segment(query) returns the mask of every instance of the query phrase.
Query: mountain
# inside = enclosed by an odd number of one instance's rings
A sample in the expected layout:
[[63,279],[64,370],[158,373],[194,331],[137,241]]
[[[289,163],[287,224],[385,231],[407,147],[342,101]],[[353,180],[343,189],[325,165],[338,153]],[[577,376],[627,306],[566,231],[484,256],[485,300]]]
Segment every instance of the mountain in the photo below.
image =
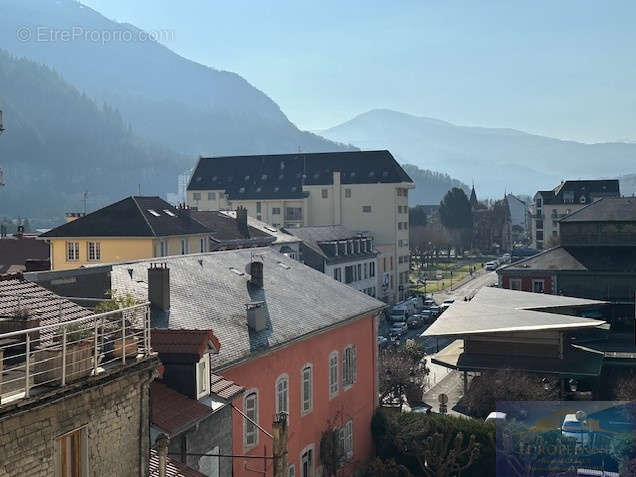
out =
[[538,189],[551,189],[563,179],[605,178],[612,177],[636,170],[636,144],[622,143],[586,144],[530,134],[512,129],[505,129],[459,126],[440,120],[412,115],[379,108],[360,115],[344,123],[319,133],[330,139],[364,148],[388,148],[400,162],[413,164],[423,168],[442,171],[466,183],[475,182],[475,186],[480,197],[501,197],[505,191],[533,195]]
[[411,206],[419,204],[439,204],[446,193],[452,188],[457,187],[463,189],[468,196],[471,190],[467,185],[445,174],[428,170],[423,170],[412,164],[403,164],[403,167],[416,184],[416,188],[409,193],[409,202]]
[[636,174],[629,174],[619,177],[621,194],[625,195],[630,196],[636,195]]
[[164,147],[154,145],[136,136],[117,111],[106,104],[100,106],[66,82],[56,73],[48,68],[25,59],[17,59],[0,49],[0,107],[4,112],[4,123],[6,130],[0,137],[0,166],[4,171],[5,186],[0,188],[0,214],[27,216],[33,218],[62,217],[64,212],[83,210],[83,191],[88,191],[88,207],[93,209],[126,195],[136,194],[141,186],[143,194],[161,194],[174,186],[176,176],[187,159]]
[[100,103],[105,102],[116,108],[139,135],[177,151],[192,156],[200,154],[206,155],[267,153],[312,152],[350,149],[308,132],[301,131],[287,119],[276,103],[237,74],[214,69],[183,58],[156,41],[151,40],[140,30],[132,25],[111,21],[92,9],[72,0],[0,0],[0,45],[16,56],[23,56],[49,66],[62,74],[66,81]]

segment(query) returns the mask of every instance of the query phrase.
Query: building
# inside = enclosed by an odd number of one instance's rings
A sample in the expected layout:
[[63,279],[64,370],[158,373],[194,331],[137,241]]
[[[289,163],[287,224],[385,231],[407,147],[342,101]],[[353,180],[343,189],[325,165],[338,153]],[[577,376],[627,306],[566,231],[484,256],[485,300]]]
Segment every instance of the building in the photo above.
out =
[[49,242],[52,271],[106,263],[111,263],[129,260],[195,253],[224,249],[269,246],[275,241],[274,236],[247,224],[247,215],[244,210],[233,219],[219,212],[203,212],[174,207],[159,197],[131,196],[87,215],[79,214],[67,214],[67,223],[40,235],[40,238]]
[[568,215],[603,197],[620,197],[619,180],[569,180],[562,182],[552,190],[544,191],[538,191],[533,198],[532,225],[532,247],[540,250],[545,248],[549,248],[559,243],[559,220]]
[[92,312],[17,275],[0,277],[0,410],[0,475],[15,476],[77,476],[98,475],[139,476],[146,475],[149,463],[149,386],[156,373],[158,360],[151,352],[146,304],[141,304],[122,312],[115,312],[97,317]]
[[[248,216],[247,221],[248,225],[262,232],[274,237],[274,241],[268,245],[269,247],[296,260],[301,260],[300,255],[300,249],[301,239],[294,235],[288,231],[284,231],[254,217]],[[232,218],[237,218],[237,211],[220,211],[218,212]]]
[[470,196],[469,202],[471,205],[473,224],[472,237],[472,248],[477,249],[483,252],[491,252],[498,253],[510,251],[513,245],[512,236],[512,228],[511,211],[507,195],[503,199],[488,203],[482,203],[478,201],[475,190],[473,185]]
[[497,271],[501,287],[510,289],[604,300],[616,303],[633,303],[636,290],[636,198],[606,197],[590,203],[586,206],[560,219],[559,224],[561,245],[503,267]]
[[321,436],[329,426],[339,429],[346,458],[343,473],[352,472],[353,462],[364,461],[373,454],[373,444],[370,429],[372,416],[377,404],[377,330],[379,315],[385,304],[267,247],[168,257],[161,259],[162,281],[150,283],[148,272],[157,260],[145,260],[81,269],[31,273],[28,277],[48,287],[81,296],[94,296],[110,289],[129,294],[141,300],[151,298],[151,321],[153,329],[180,330],[211,330],[221,345],[211,360],[211,391],[219,376],[244,388],[245,392],[232,402],[232,428],[233,476],[272,475],[271,459],[243,458],[239,456],[272,456],[271,432],[274,416],[280,412],[288,413],[288,475],[307,477],[320,469],[319,450]]
[[225,210],[246,207],[249,215],[277,227],[291,228],[299,226],[342,225],[355,232],[366,232],[373,236],[378,253],[377,297],[388,302],[398,301],[406,295],[409,269],[408,192],[415,184],[388,151],[353,151],[346,152],[200,158],[188,187],[188,205],[199,210]]
[[578,384],[576,391],[589,391],[597,400],[603,390],[602,377],[604,368],[623,365],[634,366],[635,347],[633,341],[619,353],[612,351],[613,339],[608,337],[607,324],[604,319],[586,318],[585,314],[593,314],[602,317],[605,313],[604,302],[569,297],[545,295],[487,287],[480,290],[470,302],[456,302],[424,332],[423,336],[447,337],[455,340],[446,348],[432,357],[432,362],[464,373],[464,387],[467,383],[466,373],[499,370],[514,370],[556,379],[560,384],[561,399],[567,399],[571,390],[566,386],[574,381]]
[[301,247],[302,262],[311,267],[370,296],[376,296],[377,278],[376,280],[377,256],[371,235],[360,233],[355,233],[340,225],[329,225],[327,226],[299,227],[289,230],[302,240]]
[[26,270],[31,271],[41,269],[49,269],[50,264],[49,259],[49,246],[44,242],[37,240],[36,236],[28,234],[13,234],[15,235],[4,236],[0,235],[0,275],[4,274],[22,272]]

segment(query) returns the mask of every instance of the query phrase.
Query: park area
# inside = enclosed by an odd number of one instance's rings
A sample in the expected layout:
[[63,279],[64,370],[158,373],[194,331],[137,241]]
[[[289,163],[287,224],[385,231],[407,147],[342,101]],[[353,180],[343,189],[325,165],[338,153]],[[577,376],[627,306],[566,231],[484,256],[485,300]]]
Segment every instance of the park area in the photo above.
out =
[[409,284],[410,290],[420,293],[436,293],[442,290],[453,287],[468,276],[475,273],[483,268],[487,260],[481,257],[475,258],[466,257],[465,259],[459,259],[448,261],[427,262],[414,266],[415,270],[411,270],[409,277]]

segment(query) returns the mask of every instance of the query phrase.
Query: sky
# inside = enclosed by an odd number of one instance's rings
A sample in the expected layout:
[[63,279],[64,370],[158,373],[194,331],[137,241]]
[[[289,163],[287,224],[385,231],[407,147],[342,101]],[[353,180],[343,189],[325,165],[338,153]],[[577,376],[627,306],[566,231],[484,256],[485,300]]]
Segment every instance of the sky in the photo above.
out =
[[215,68],[236,72],[276,101],[289,119],[303,129],[318,130],[335,126],[373,108],[387,108],[464,125],[512,128],[543,135],[586,142],[636,140],[636,2],[629,0],[600,2],[596,0],[459,1],[425,0],[180,0],[80,0],[107,17],[151,31],[167,30],[173,33],[164,44],[182,56]]

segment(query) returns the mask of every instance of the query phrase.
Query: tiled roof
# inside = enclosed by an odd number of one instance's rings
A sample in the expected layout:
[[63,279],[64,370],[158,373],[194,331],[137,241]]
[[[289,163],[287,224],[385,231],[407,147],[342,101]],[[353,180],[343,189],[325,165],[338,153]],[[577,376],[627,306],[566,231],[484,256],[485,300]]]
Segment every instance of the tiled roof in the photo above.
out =
[[[167,460],[166,473],[166,477],[205,477],[205,475],[187,466],[186,465],[168,457]],[[149,468],[149,477],[159,477],[159,457],[157,452],[155,449],[151,449],[150,453]]]
[[189,216],[188,211],[177,209],[159,197],[137,196],[131,196],[44,233],[39,236],[44,238],[61,237],[153,237],[179,235],[202,234],[207,233],[208,229],[203,225]]
[[36,316],[40,318],[40,326],[69,321],[92,315],[92,312],[78,305],[65,298],[63,298],[36,284],[23,279],[18,275],[0,276],[0,316],[12,316],[18,307],[29,310]]
[[303,191],[303,185],[329,185],[333,183],[333,171],[341,172],[341,184],[361,184],[414,182],[395,160],[389,151],[362,151],[243,156],[200,158],[188,186],[188,190],[225,190],[229,200],[268,198],[297,198],[306,197],[307,193]]
[[188,429],[212,414],[213,410],[209,407],[172,389],[160,382],[154,381],[151,385],[150,391],[151,411],[151,424],[170,436],[175,436]]
[[560,222],[636,222],[636,197],[605,197],[594,202],[564,217]]
[[16,238],[18,237],[8,237],[4,238],[0,238],[0,274],[22,271],[25,269],[25,263],[27,259],[45,260],[49,258],[49,246],[46,242],[30,237]]
[[236,219],[217,211],[198,211],[190,210],[189,212],[193,218],[208,228],[210,237],[218,242],[230,240],[246,240],[269,239],[273,242],[275,237],[253,226],[248,223],[247,233],[244,233],[239,227]]
[[194,330],[172,329],[160,329],[154,328],[151,332],[151,337],[152,349],[156,352],[162,354],[189,354],[198,355],[199,358],[209,350],[210,344],[213,348],[213,352],[218,352],[220,348],[220,344],[218,340],[210,330]]
[[[169,257],[163,259],[170,269],[171,308],[168,312],[152,309],[153,327],[177,329],[191,329],[212,330],[222,345],[220,352],[214,358],[213,366],[220,369],[307,335],[385,307],[385,304],[275,251],[265,247]],[[154,259],[113,265],[111,275],[112,288],[122,293],[129,293],[141,299],[147,299],[147,270]],[[264,301],[267,328],[258,332],[249,329],[246,322],[246,304],[257,301]],[[250,285],[246,267],[253,260],[262,260],[264,271],[264,287],[260,289]]]
[[232,381],[227,379],[222,376],[212,373],[211,372],[210,392],[226,400],[230,401],[236,396],[240,394],[244,391],[243,387],[238,385]]

